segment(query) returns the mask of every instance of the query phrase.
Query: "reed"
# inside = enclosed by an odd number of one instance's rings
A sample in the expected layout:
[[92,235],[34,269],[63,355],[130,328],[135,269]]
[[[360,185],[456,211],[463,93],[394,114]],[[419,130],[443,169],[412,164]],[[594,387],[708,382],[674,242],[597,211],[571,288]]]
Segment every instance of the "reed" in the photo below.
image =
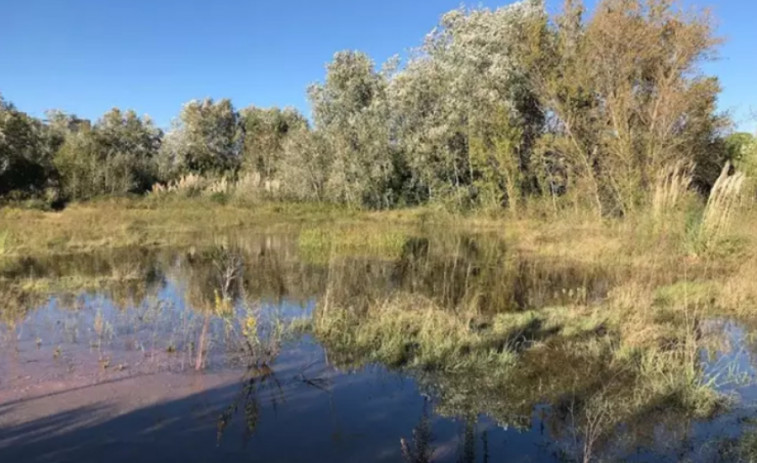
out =
[[679,161],[667,169],[663,169],[657,176],[652,197],[652,213],[656,220],[663,220],[666,214],[674,210],[679,206],[682,199],[691,186],[693,174],[693,164]]
[[11,236],[9,231],[0,231],[0,257],[10,252],[11,244]]
[[746,178],[743,172],[738,172],[731,173],[731,165],[727,162],[711,191],[703,214],[700,232],[700,238],[705,245],[710,246],[723,237],[731,222],[732,216],[742,201],[742,188]]

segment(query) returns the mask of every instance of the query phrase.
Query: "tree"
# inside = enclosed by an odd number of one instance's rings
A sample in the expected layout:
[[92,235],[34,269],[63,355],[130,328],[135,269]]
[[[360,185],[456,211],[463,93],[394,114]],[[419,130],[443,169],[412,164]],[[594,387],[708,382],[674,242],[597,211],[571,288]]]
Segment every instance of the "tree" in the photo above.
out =
[[313,109],[315,128],[334,157],[326,186],[326,196],[336,202],[374,207],[387,207],[394,202],[394,193],[389,188],[394,174],[393,155],[389,137],[386,92],[387,81],[384,74],[376,71],[373,61],[362,52],[344,51],[336,54],[328,66],[325,82],[310,87],[309,96]]
[[729,160],[740,170],[744,172],[749,176],[753,178],[757,173],[757,138],[751,134],[742,132],[732,134],[725,139],[725,143]]
[[257,172],[263,181],[269,181],[275,178],[283,155],[285,140],[294,132],[308,129],[308,123],[304,116],[294,109],[290,108],[283,109],[277,108],[263,109],[252,106],[242,110],[239,115],[244,134],[242,166],[244,170]]
[[169,134],[160,155],[161,173],[169,178],[186,173],[193,173],[207,175],[217,175],[236,172],[240,165],[242,139],[238,114],[229,100],[225,98],[215,103],[211,98],[200,101],[194,100],[184,105],[178,118]]
[[390,91],[397,138],[406,154],[414,183],[430,197],[456,197],[463,202],[489,196],[485,201],[499,204],[516,202],[523,193],[524,182],[530,163],[531,145],[541,129],[543,117],[529,86],[521,43],[527,24],[545,16],[543,2],[528,0],[492,11],[487,9],[458,9],[444,15],[439,26],[430,34],[416,56],[392,81]]
[[751,134],[747,132],[736,132],[726,137],[724,141],[728,155],[728,159],[737,163],[743,160],[748,154],[748,152],[755,142],[755,137]]
[[4,196],[12,192],[22,197],[35,195],[41,193],[45,188],[53,186],[55,177],[51,162],[52,152],[57,148],[57,142],[52,133],[42,122],[19,111],[11,104],[7,102],[0,97],[0,196]]
[[713,38],[710,20],[706,15],[689,16],[674,9],[671,0],[603,0],[597,5],[595,13],[587,22],[583,20],[584,7],[580,1],[567,0],[563,12],[556,20],[553,29],[544,21],[531,27],[529,46],[532,84],[545,113],[549,115],[548,133],[542,140],[545,152],[567,166],[567,183],[578,199],[592,204],[598,214],[627,214],[648,202],[655,174],[683,161],[696,166],[696,183],[706,186],[716,178],[726,156],[718,139],[726,120],[715,113],[715,102],[719,87],[716,79],[701,75],[698,64],[711,56],[718,40]]
[[323,201],[327,199],[326,188],[333,165],[333,159],[328,144],[322,134],[305,129],[295,132],[288,136],[283,146],[282,161],[278,174],[281,181],[281,189],[285,198],[303,201]]
[[64,141],[55,157],[55,164],[61,176],[64,193],[71,199],[85,199],[104,194],[117,195],[128,193],[141,193],[149,189],[156,180],[157,165],[156,160],[162,134],[160,130],[155,128],[149,118],[139,118],[133,110],[123,112],[115,107],[94,124],[60,113],[50,113],[50,126],[64,135]]

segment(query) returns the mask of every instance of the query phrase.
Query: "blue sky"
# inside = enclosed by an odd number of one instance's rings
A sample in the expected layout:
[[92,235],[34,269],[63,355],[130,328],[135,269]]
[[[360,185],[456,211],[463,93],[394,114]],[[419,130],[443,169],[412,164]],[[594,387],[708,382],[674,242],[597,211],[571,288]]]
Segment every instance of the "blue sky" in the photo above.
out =
[[[363,49],[379,63],[420,44],[425,34],[432,29],[441,14],[460,5],[460,0],[267,0],[158,0],[23,0],[0,0],[0,93],[21,109],[40,117],[46,109],[59,108],[94,120],[111,107],[131,108],[142,114],[149,114],[159,126],[167,127],[185,101],[206,97],[230,97],[238,108],[253,104],[260,106],[295,106],[307,114],[306,86],[324,77],[324,67],[336,50]],[[757,0],[685,0],[685,5],[711,5],[719,24],[719,34],[728,38],[719,61],[705,65],[708,72],[719,76],[724,87],[720,103],[721,109],[731,111],[740,129],[754,131],[757,123],[751,113],[757,113],[757,61],[755,57]],[[468,4],[495,7],[509,2],[487,0]],[[557,10],[562,0],[548,0],[551,12]]]

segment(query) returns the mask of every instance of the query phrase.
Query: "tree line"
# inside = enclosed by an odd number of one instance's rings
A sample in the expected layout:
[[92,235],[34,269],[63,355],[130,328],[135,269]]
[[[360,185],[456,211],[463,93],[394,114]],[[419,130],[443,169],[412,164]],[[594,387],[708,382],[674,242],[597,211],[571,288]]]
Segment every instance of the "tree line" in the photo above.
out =
[[229,100],[196,100],[185,104],[169,130],[164,131],[133,111],[111,110],[94,122],[54,110],[44,120],[34,119],[0,98],[0,196],[6,200],[41,198],[52,204],[107,195],[140,194],[190,175],[234,181],[250,173],[268,196],[290,200],[331,202],[370,208],[387,208],[438,202],[457,208],[504,208],[515,211],[532,201],[543,201],[555,207],[582,206],[602,215],[626,215],[651,203],[656,179],[673,169],[684,169],[692,176],[694,187],[706,193],[728,162],[742,162],[756,151],[749,135],[728,136],[730,119],[716,110],[719,80],[702,72],[699,65],[714,57],[719,43],[707,12],[688,13],[676,8],[674,0],[600,0],[592,13],[578,0],[566,0],[561,13],[549,18],[542,0],[526,0],[496,9],[460,8],[447,13],[404,64],[395,58],[379,67],[362,51],[339,51],[327,66],[325,80],[307,89],[313,117],[309,120],[294,109],[248,107],[238,111]]

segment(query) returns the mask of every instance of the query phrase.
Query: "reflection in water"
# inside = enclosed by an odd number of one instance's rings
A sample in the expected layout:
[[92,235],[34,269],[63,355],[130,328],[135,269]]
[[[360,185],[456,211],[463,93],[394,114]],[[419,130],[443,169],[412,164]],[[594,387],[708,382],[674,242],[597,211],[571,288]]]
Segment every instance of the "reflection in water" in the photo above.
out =
[[430,414],[428,401],[424,399],[423,409],[419,423],[413,430],[413,436],[411,441],[406,440],[403,436],[400,441],[403,457],[407,463],[428,463],[433,461],[433,451],[431,445],[432,438]]
[[233,418],[241,409],[244,418],[245,428],[245,440],[249,440],[257,427],[260,407],[259,400],[259,395],[268,388],[273,388],[274,392],[271,396],[271,407],[275,410],[278,404],[284,403],[284,394],[280,383],[277,379],[274,370],[264,362],[250,367],[243,382],[242,388],[238,396],[219,416],[218,421],[217,443],[220,445],[223,434]]
[[[92,255],[64,255],[3,261],[0,265],[0,288],[3,347],[0,353],[0,458],[15,462],[58,448],[70,449],[62,457],[88,462],[100,436],[122,436],[109,443],[112,461],[162,461],[176,456],[188,461],[238,461],[242,456],[263,461],[359,461],[458,462],[599,460],[611,458],[708,461],[728,455],[749,455],[751,433],[739,440],[749,408],[745,405],[709,420],[695,420],[679,406],[690,399],[671,396],[674,387],[641,388],[657,365],[634,350],[616,357],[618,337],[591,308],[605,299],[623,277],[619,271],[510,253],[502,240],[480,236],[408,237],[397,253],[388,257],[302,252],[296,237],[262,235],[227,239],[189,249],[119,249]],[[713,366],[735,357],[743,372],[751,372],[751,351],[725,349],[691,371],[691,381],[711,376]],[[100,410],[99,422],[83,421],[78,413],[58,416],[56,423],[45,422],[80,401],[84,407],[114,398],[125,401],[121,412]],[[127,450],[134,436],[148,436],[150,451]],[[581,319],[560,318],[562,306],[587,311]],[[162,418],[144,427],[143,414]],[[31,429],[51,429],[49,437],[31,433]],[[655,373],[674,382],[673,370]],[[745,397],[755,393],[746,387],[737,390]],[[202,381],[227,378],[212,387]],[[168,388],[157,379],[182,385]],[[742,347],[749,340],[732,336]],[[74,450],[70,442],[85,442]]]

